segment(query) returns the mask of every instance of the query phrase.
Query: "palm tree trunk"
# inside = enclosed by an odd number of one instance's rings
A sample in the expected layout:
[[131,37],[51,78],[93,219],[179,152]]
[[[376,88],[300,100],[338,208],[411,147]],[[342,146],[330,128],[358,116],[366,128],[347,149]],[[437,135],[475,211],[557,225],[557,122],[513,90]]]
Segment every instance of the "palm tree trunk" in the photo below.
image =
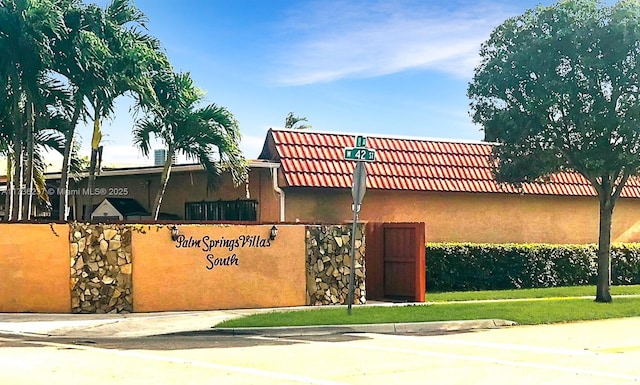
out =
[[596,302],[601,302],[608,303],[613,301],[610,293],[611,277],[611,228],[614,205],[614,201],[611,195],[611,189],[608,185],[602,187],[608,187],[599,199],[600,203],[599,239],[597,258],[598,264]]
[[22,220],[23,174],[23,150],[22,146],[23,142],[23,129],[20,105],[20,91],[21,89],[19,80],[16,76],[12,76],[12,83],[14,91],[13,100],[12,122],[13,126],[13,133],[12,138],[14,166],[13,171],[13,198],[11,214],[9,220]]
[[25,209],[25,214],[24,216],[26,220],[30,220],[32,216],[34,188],[34,163],[33,159],[34,155],[34,149],[35,117],[35,107],[32,101],[27,101],[27,142],[26,177],[26,184],[28,184],[27,193],[27,201]]
[[11,154],[7,154],[7,184],[7,189],[5,197],[5,211],[4,218],[7,222],[12,219],[13,210],[14,194],[15,186],[13,172],[13,166]]
[[83,220],[90,220],[93,207],[93,193],[95,182],[95,176],[97,161],[97,154],[98,150],[92,148],[91,150],[90,167],[87,188],[88,194],[87,192],[86,204],[84,209],[84,213]]
[[15,139],[14,146],[14,196],[14,200],[13,215],[11,219],[19,221],[22,220],[23,196],[24,193],[23,188],[24,175],[23,174],[23,163],[24,159],[22,142],[20,132]]
[[153,212],[154,220],[158,220],[159,213],[163,198],[168,182],[170,175],[175,150],[170,146],[167,152],[167,158],[166,158],[161,177],[160,187],[157,192],[155,197],[154,202]]
[[71,163],[71,156],[75,139],[75,130],[82,106],[82,99],[76,98],[73,117],[70,125],[65,133],[65,148],[64,150],[62,167],[61,171],[59,209],[59,220],[68,220],[69,210],[69,171]]
[[96,175],[97,159],[99,144],[101,139],[100,122],[100,114],[99,109],[96,106],[94,122],[94,129],[92,139],[92,146],[88,184],[88,199],[84,214],[84,220],[90,220],[93,209],[93,194]]

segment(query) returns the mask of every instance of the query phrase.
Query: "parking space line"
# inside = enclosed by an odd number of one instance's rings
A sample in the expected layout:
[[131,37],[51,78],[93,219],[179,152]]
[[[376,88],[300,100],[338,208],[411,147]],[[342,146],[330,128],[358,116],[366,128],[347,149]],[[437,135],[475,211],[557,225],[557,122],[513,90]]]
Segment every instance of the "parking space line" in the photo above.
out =
[[519,351],[535,353],[550,354],[572,356],[585,356],[596,355],[593,351],[586,350],[553,348],[540,346],[498,343],[475,341],[467,341],[430,336],[426,338],[421,336],[391,335],[379,334],[375,334],[377,339],[388,339],[418,341],[424,341],[425,343],[434,344],[461,346],[487,348],[501,350]]
[[[442,358],[452,360],[478,362],[522,368],[544,370],[573,374],[636,382],[640,381],[640,376],[629,375],[611,372],[559,366],[522,361],[515,361],[493,358],[485,356],[477,356],[427,351],[412,349],[399,348],[375,346],[363,342],[352,341],[339,344],[347,345],[356,349],[363,349],[383,352]],[[273,340],[297,343],[330,344],[334,345],[339,342],[310,341],[302,339],[269,337],[254,337],[260,339]],[[359,336],[368,335],[377,338],[381,336],[380,334],[364,333]]]
[[592,349],[591,351],[595,353],[622,353],[640,351],[640,346],[620,346],[618,347],[603,348],[597,349]]

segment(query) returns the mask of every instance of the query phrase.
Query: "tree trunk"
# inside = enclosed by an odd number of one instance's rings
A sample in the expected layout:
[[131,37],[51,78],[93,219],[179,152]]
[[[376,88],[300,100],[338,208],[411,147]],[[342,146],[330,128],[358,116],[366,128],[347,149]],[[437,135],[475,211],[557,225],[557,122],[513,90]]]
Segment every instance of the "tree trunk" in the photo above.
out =
[[82,106],[82,101],[76,100],[75,108],[71,123],[65,133],[65,146],[62,164],[59,197],[60,195],[59,204],[59,220],[68,220],[69,210],[69,171],[71,163],[71,156],[74,144],[75,136],[75,130]]
[[24,137],[23,134],[22,113],[20,99],[22,87],[18,78],[15,74],[11,77],[11,85],[14,91],[13,95],[12,118],[13,131],[11,136],[13,152],[12,156],[13,160],[12,178],[12,195],[9,219],[10,221],[22,219],[22,184],[23,180],[22,175],[23,150],[22,145]]
[[14,171],[13,169],[14,177],[13,176],[14,184],[14,203],[12,220],[22,221],[23,195],[24,195],[23,184],[24,180],[23,175],[23,161],[24,161],[21,135],[18,135],[14,144]]
[[611,229],[614,205],[610,192],[600,197],[599,241],[597,258],[598,262],[597,289],[595,302],[600,302],[609,303],[613,301],[610,293],[611,277]]
[[98,149],[92,149],[91,150],[90,167],[87,188],[87,197],[85,201],[86,203],[84,210],[84,214],[83,219],[86,221],[90,220],[93,209],[93,196],[95,181],[95,177],[97,161],[97,157]]
[[[27,154],[25,176],[25,181],[27,188],[27,200],[25,208],[25,214],[24,216],[26,220],[31,220],[32,216],[34,191],[34,158],[35,136],[35,105],[31,102],[27,102]],[[28,98],[31,98],[30,94]]]
[[[22,123],[22,116],[20,106],[19,92],[15,92],[14,97],[13,126],[14,124],[13,141],[13,157],[14,161],[13,176],[14,186],[13,194],[14,194],[11,220],[22,221],[23,195],[24,194],[23,187],[23,146],[24,134],[23,136],[24,127]],[[20,85],[14,81],[15,86]]]
[[15,185],[13,173],[13,165],[11,155],[7,153],[7,189],[5,199],[5,213],[4,218],[6,222],[12,219],[14,197]]
[[172,164],[172,162],[175,150],[169,149],[167,152],[167,158],[166,158],[162,173],[160,187],[157,192],[155,197],[154,202],[153,212],[154,220],[158,220],[159,213],[163,198],[168,182],[170,175]]
[[97,160],[98,154],[99,144],[101,140],[100,115],[98,107],[96,107],[94,122],[94,129],[92,139],[92,145],[88,185],[88,198],[84,213],[84,220],[90,220],[93,209],[93,198],[96,173]]

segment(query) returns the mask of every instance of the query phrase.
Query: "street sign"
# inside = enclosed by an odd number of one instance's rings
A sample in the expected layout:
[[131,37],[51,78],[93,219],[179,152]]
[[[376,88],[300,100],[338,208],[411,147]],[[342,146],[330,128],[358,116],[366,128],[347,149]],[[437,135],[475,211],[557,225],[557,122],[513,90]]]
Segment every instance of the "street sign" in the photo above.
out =
[[375,159],[376,151],[373,149],[353,147],[345,147],[344,150],[344,159],[348,160],[359,161],[373,162]]
[[367,143],[367,137],[361,136],[357,136],[356,138],[356,142],[355,147],[367,147],[366,141]]
[[356,136],[355,147],[344,147],[344,160],[356,161],[356,165],[353,173],[352,193],[353,201],[352,209],[354,215],[351,236],[351,264],[347,305],[347,311],[350,316],[352,313],[352,304],[354,303],[355,291],[355,242],[358,216],[366,190],[366,170],[364,162],[371,162],[375,161],[376,150],[367,148],[367,138],[363,136]]
[[353,174],[352,195],[355,208],[359,208],[361,204],[365,194],[366,190],[366,174],[367,176],[365,165],[361,162],[357,162]]

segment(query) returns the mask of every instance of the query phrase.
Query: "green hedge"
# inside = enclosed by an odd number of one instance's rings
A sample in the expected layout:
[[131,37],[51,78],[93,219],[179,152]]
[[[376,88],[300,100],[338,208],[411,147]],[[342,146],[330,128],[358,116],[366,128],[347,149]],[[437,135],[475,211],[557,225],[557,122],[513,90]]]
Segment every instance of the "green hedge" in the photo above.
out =
[[[458,291],[530,288],[595,284],[597,272],[597,245],[508,244],[431,243],[426,244],[427,291]],[[612,281],[614,285],[633,284],[640,284],[640,244],[617,244],[612,246]]]

